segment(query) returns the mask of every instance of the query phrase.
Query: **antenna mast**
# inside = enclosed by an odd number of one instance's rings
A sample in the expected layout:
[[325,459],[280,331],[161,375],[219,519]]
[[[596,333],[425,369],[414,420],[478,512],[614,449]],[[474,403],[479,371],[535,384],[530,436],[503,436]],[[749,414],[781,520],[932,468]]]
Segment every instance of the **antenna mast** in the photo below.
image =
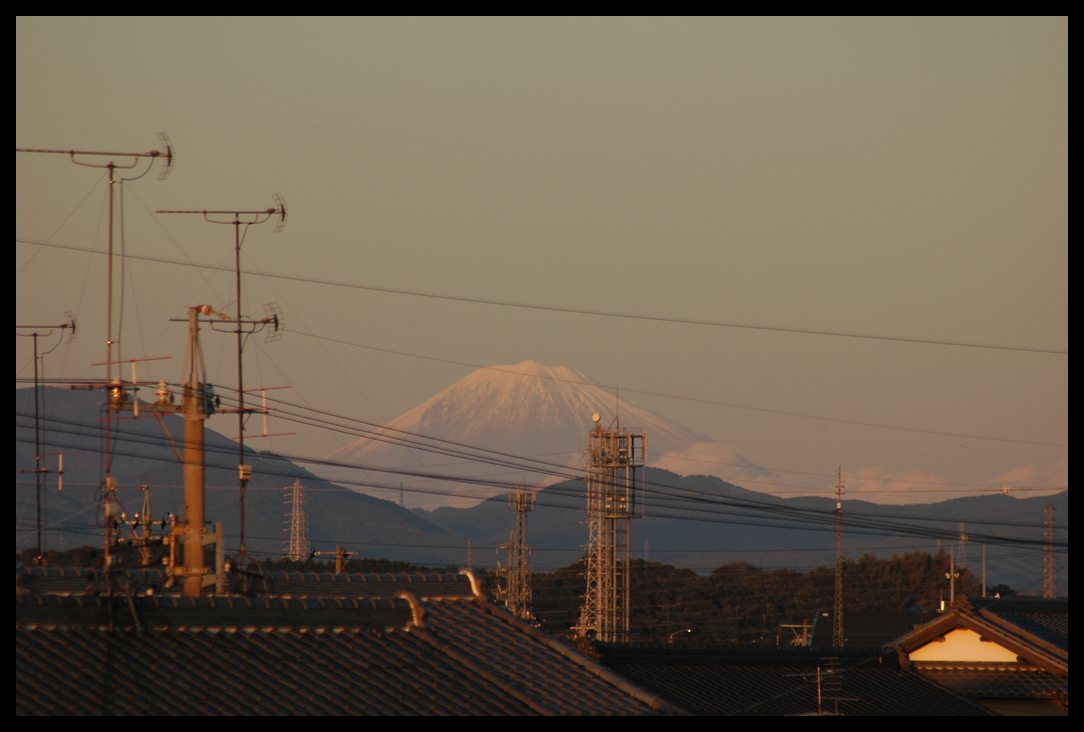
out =
[[50,471],[42,466],[43,456],[41,414],[44,397],[40,384],[39,363],[43,362],[44,357],[59,345],[59,340],[50,351],[39,355],[38,342],[39,337],[49,337],[56,331],[71,330],[71,337],[75,337],[76,327],[74,318],[70,316],[68,322],[55,325],[16,325],[16,330],[30,330],[29,334],[16,332],[17,336],[31,337],[33,341],[34,375],[34,416],[35,452],[35,466],[33,470],[36,478],[36,529],[37,537],[35,561],[40,564],[43,560],[45,550],[42,505],[44,475]]
[[1054,519],[1055,509],[1052,504],[1047,504],[1044,509],[1044,568],[1043,595],[1044,599],[1057,599],[1054,543],[1055,536],[1054,527]]
[[280,318],[277,312],[260,319],[245,319],[242,313],[242,283],[240,263],[240,252],[243,239],[241,228],[261,224],[275,218],[274,233],[278,233],[285,227],[287,216],[285,201],[281,194],[274,194],[275,207],[255,210],[157,210],[161,214],[176,214],[199,215],[208,223],[234,226],[235,236],[236,315],[234,332],[236,336],[238,383],[238,471],[240,514],[239,519],[239,563],[243,566],[247,553],[245,541],[245,497],[247,484],[252,474],[251,465],[245,464],[244,432],[246,415],[243,364],[243,349],[245,337],[261,330],[270,323],[276,332],[280,326]]
[[[158,158],[164,161],[158,177],[164,180],[171,172],[174,159],[173,147],[167,134],[158,133],[162,148],[143,152],[129,152],[36,148],[17,148],[16,152],[66,155],[76,165],[107,170],[108,182],[108,229],[106,331],[106,384],[110,391],[110,398],[119,394],[119,384],[113,385],[113,319],[114,215],[115,205],[114,184],[139,180],[149,172]],[[111,566],[111,547],[113,543],[113,524],[116,508],[116,485],[111,473],[112,449],[112,428],[113,400],[107,397],[109,406],[105,412],[104,449],[104,492],[103,496],[105,532],[104,558],[107,583]],[[118,176],[117,171],[133,171],[128,177]]]
[[843,566],[842,539],[843,526],[842,511],[842,497],[844,485],[842,479],[841,465],[838,469],[835,533],[835,550],[836,558],[833,615],[833,648],[838,649],[844,647],[843,614]]

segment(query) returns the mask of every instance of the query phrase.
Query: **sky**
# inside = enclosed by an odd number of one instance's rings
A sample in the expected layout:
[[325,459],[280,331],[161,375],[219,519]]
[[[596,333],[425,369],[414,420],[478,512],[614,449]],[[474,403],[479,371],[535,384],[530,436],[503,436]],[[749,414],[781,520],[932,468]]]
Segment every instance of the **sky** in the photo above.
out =
[[[687,472],[709,472],[774,495],[832,494],[841,467],[849,498],[906,504],[1002,490],[1024,498],[1068,489],[1067,438],[1067,25],[1067,18],[49,18],[16,18],[16,147],[138,152],[160,148],[157,132],[168,132],[177,155],[170,175],[123,183],[124,224],[115,308],[121,358],[173,356],[140,365],[139,379],[182,380],[185,308],[204,303],[235,313],[233,229],[156,209],[266,209],[282,193],[290,215],[281,233],[270,223],[248,228],[242,249],[243,312],[258,317],[272,301],[285,316],[280,340],[253,336],[245,347],[245,386],[286,387],[275,398],[371,422],[386,423],[478,367],[524,361],[572,367],[627,399],[712,439],[683,457]],[[105,354],[106,175],[60,155],[16,153],[16,326],[62,323],[71,311],[80,325],[76,339],[40,338],[49,379],[102,377]],[[325,457],[350,438],[273,421],[269,431],[298,434],[250,441],[256,448]],[[236,386],[234,339],[204,331],[209,381]],[[33,377],[32,339],[16,327],[16,386]],[[233,437],[237,427],[216,416],[210,426]]]

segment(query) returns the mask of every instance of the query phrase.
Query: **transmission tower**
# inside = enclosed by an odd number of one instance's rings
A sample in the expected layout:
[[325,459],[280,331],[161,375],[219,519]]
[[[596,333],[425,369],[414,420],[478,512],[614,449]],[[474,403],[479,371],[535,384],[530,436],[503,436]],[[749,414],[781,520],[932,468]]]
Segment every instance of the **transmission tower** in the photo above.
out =
[[287,518],[289,529],[287,548],[287,557],[292,561],[300,562],[306,560],[309,556],[309,545],[307,533],[308,523],[304,503],[304,486],[298,477],[291,487],[286,488],[286,502],[289,507]]
[[643,471],[646,449],[646,436],[640,431],[622,431],[616,419],[611,429],[602,428],[598,413],[592,416],[595,425],[589,434],[586,471],[588,542],[586,551],[585,592],[577,633],[582,636],[590,634],[600,642],[627,642],[630,626],[631,575],[630,554],[630,519],[642,517]]
[[509,509],[516,515],[514,527],[511,531],[507,547],[508,557],[508,566],[503,570],[506,577],[506,585],[503,593],[505,606],[511,613],[525,620],[533,619],[531,608],[532,595],[531,582],[530,552],[527,539],[527,514],[535,508],[535,496],[533,491],[517,488],[509,492]]
[[244,442],[246,413],[242,354],[246,337],[261,330],[269,323],[273,324],[273,332],[278,333],[280,321],[278,313],[274,312],[261,319],[246,319],[242,313],[242,284],[240,264],[240,253],[244,235],[250,226],[257,225],[276,218],[275,233],[285,228],[287,214],[284,198],[277,193],[273,197],[276,205],[270,208],[253,210],[159,210],[158,213],[199,215],[209,223],[233,226],[235,233],[236,318],[233,331],[236,335],[238,383],[238,452],[239,510],[239,561],[243,566],[247,553],[245,539],[245,496],[247,484],[252,474],[251,465],[246,464]]
[[843,566],[842,537],[843,529],[842,506],[843,486],[841,465],[838,469],[835,533],[835,578],[833,616],[833,648],[838,649],[844,647],[843,613]]
[[1054,543],[1055,536],[1054,525],[1054,519],[1055,509],[1053,505],[1047,504],[1044,510],[1044,566],[1043,595],[1045,599],[1057,599]]

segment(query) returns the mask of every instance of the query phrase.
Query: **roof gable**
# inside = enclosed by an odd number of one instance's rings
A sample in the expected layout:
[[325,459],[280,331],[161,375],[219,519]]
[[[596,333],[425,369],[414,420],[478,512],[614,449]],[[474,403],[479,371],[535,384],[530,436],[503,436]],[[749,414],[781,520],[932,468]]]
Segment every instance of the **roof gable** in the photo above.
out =
[[[918,627],[885,646],[898,654],[900,666],[907,668],[914,661],[924,660],[972,662],[970,657],[947,658],[948,649],[921,651],[928,646],[947,637],[956,630],[968,630],[981,638],[981,642],[1000,647],[1016,656],[1021,662],[1060,676],[1068,676],[1068,650],[1038,635],[1028,628],[1014,622],[1011,614],[1000,614],[994,610],[995,604],[976,613],[966,604],[951,610],[935,620]],[[966,653],[967,647],[962,641],[971,636],[959,635],[961,646],[952,646],[953,653]],[[936,659],[924,659],[915,656],[916,652],[939,654]],[[1067,640],[1067,613],[1054,613],[1064,615],[1064,635]],[[971,650],[976,651],[978,646],[971,645]]]
[[912,662],[927,661],[955,661],[1016,663],[1018,659],[1017,654],[998,644],[988,640],[969,628],[957,628],[934,640],[911,651],[909,657]]

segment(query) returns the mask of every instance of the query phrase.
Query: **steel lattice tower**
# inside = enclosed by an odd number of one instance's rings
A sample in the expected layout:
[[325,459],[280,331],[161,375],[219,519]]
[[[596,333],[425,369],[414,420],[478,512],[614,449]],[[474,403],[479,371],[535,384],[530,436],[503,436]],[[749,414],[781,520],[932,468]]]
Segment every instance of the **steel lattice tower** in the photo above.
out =
[[593,635],[594,639],[603,642],[627,642],[630,626],[631,569],[630,564],[630,520],[642,516],[643,471],[646,449],[646,436],[639,431],[622,431],[616,421],[614,429],[603,429],[596,413],[594,429],[589,433],[586,473],[588,528],[585,577],[586,586],[578,631],[581,636]]
[[517,488],[509,492],[509,508],[516,516],[515,527],[511,530],[508,546],[507,586],[504,595],[504,602],[507,609],[516,616],[529,621],[534,617],[531,608],[532,595],[531,582],[530,552],[527,540],[527,513],[534,509],[535,495],[529,490]]
[[1056,578],[1054,544],[1054,516],[1055,510],[1052,504],[1047,504],[1044,510],[1044,564],[1043,597],[1047,599],[1056,599]]
[[286,503],[290,506],[288,517],[289,529],[289,535],[287,547],[287,557],[292,561],[305,561],[309,554],[309,546],[307,534],[307,518],[304,506],[304,487],[300,479],[295,479],[293,485],[287,489]]

